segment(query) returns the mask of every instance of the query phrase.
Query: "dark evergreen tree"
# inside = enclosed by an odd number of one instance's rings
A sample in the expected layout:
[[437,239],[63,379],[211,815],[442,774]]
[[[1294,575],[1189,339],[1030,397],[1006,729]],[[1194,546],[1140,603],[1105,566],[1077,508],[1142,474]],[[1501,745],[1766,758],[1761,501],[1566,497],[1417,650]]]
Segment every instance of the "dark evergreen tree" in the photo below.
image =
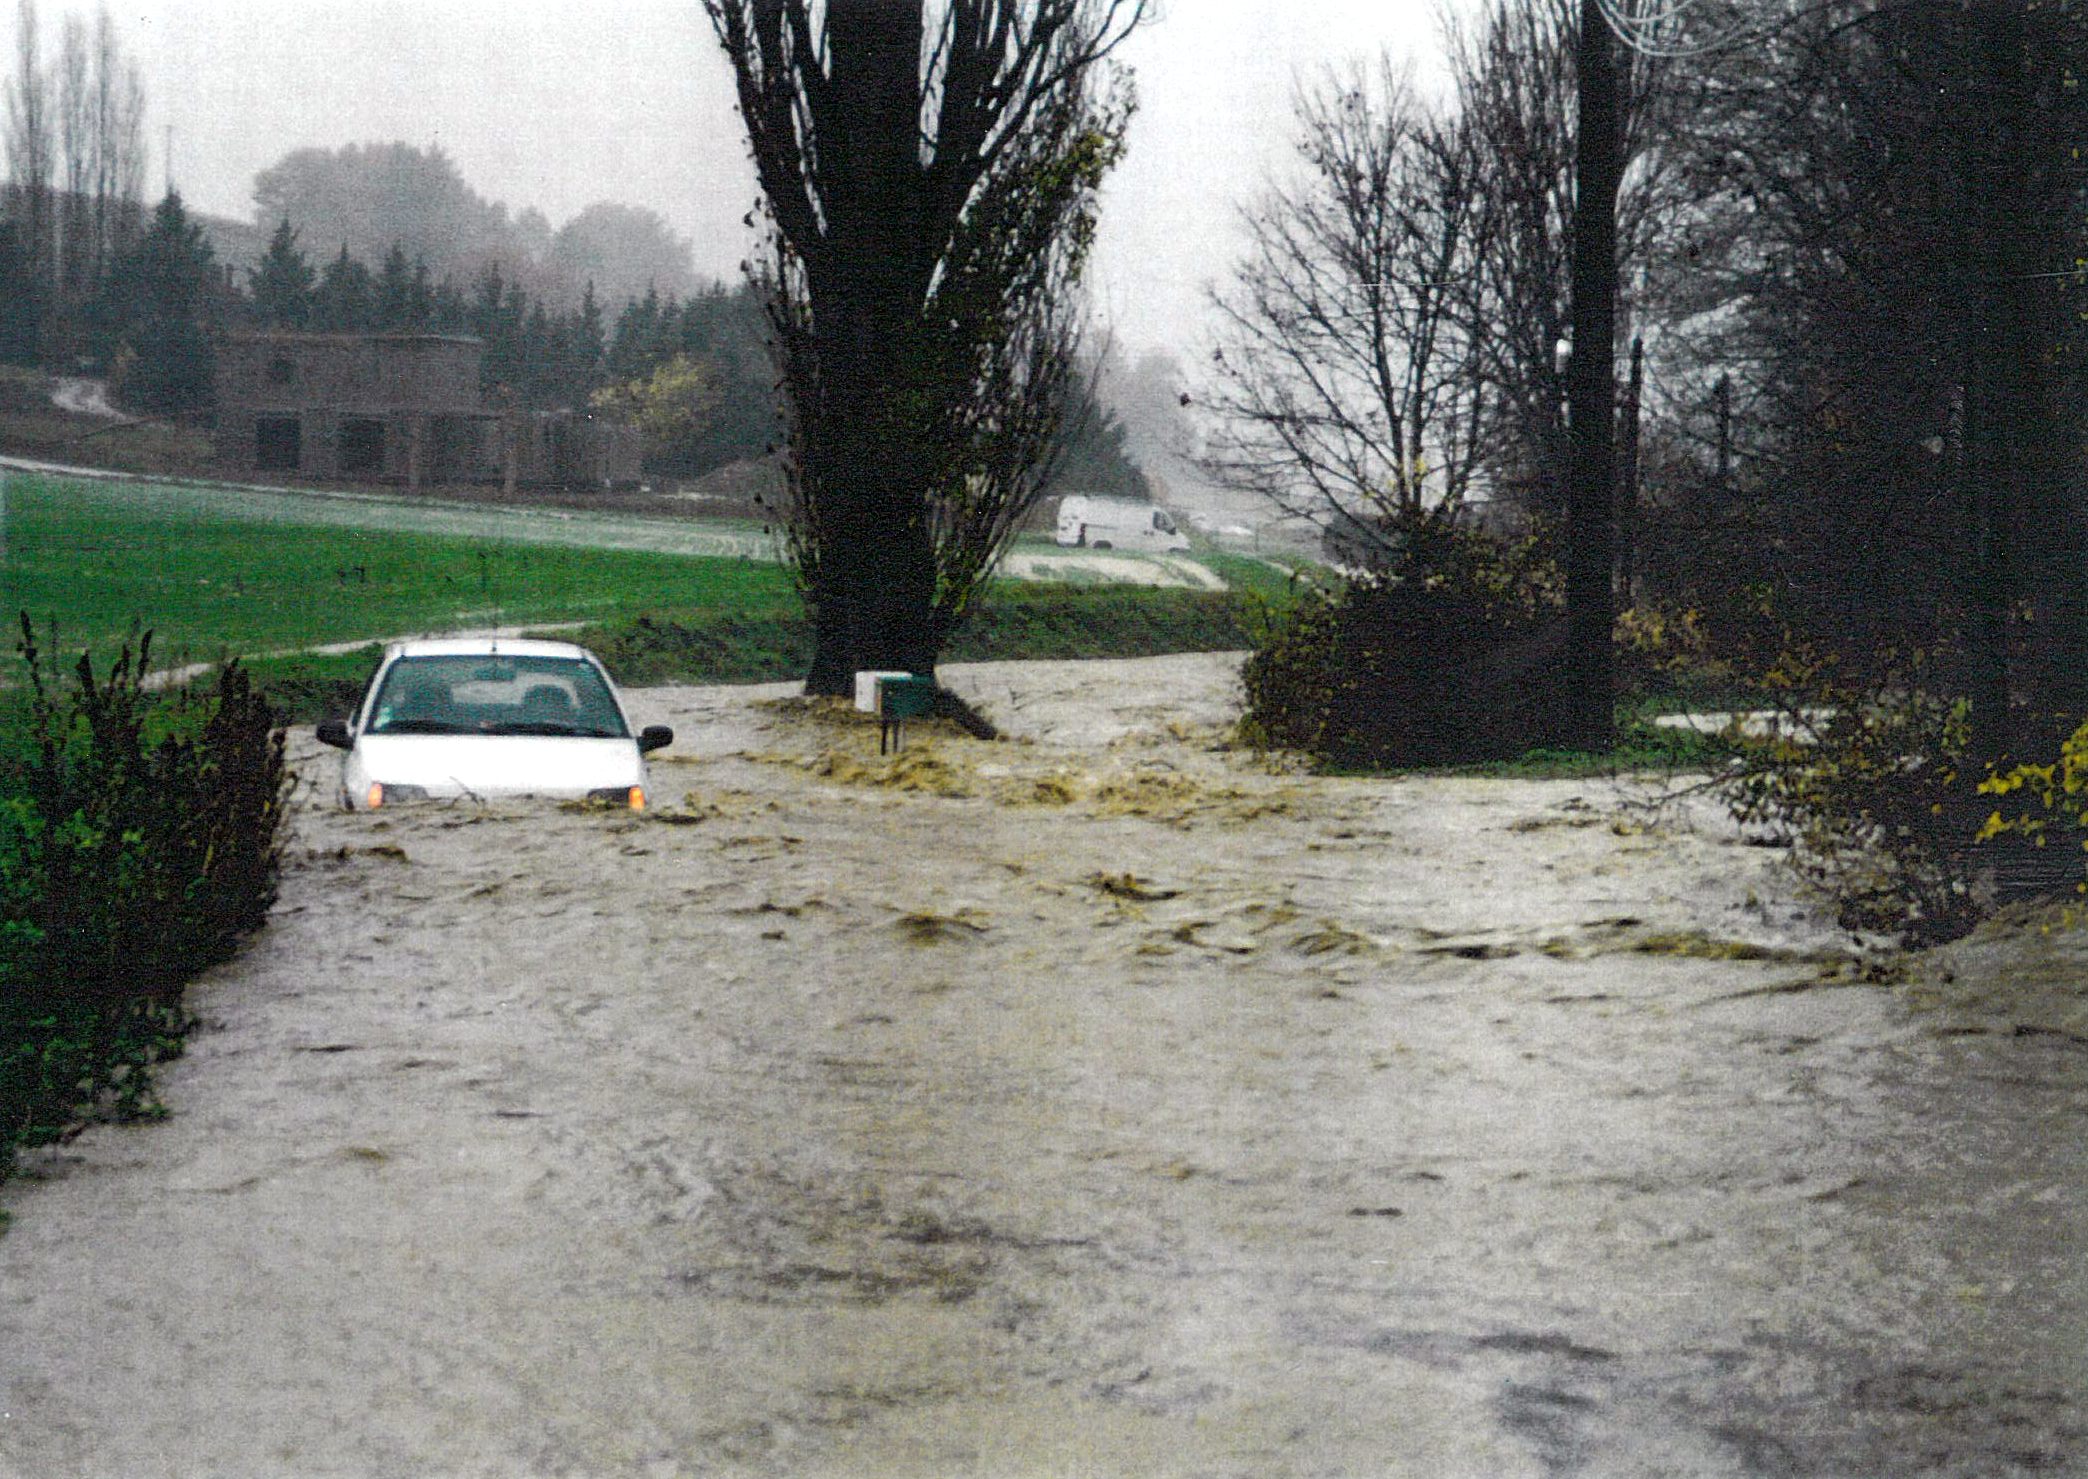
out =
[[32,269],[13,221],[0,220],[0,362],[21,365],[34,365],[38,352],[38,301]]
[[210,323],[221,307],[214,253],[198,225],[189,220],[178,192],[170,192],[155,210],[149,229],[116,265],[108,294],[115,307],[119,342],[117,392],[125,402],[142,410],[161,412],[194,411],[209,405],[214,367]]
[[705,402],[702,415],[681,418],[671,439],[648,435],[645,463],[650,471],[671,476],[698,477],[730,462],[761,457],[774,450],[780,434],[774,367],[765,342],[767,320],[760,298],[748,284],[733,287],[714,285],[679,301],[652,291],[627,303],[618,317],[604,357],[604,377],[621,404],[655,404],[664,386],[700,386]]
[[472,311],[462,292],[453,280],[446,278],[434,285],[430,302],[429,325],[436,332],[447,334],[467,334],[473,332]]
[[607,345],[604,318],[592,281],[586,283],[581,306],[575,318],[573,333],[576,403],[582,403],[601,382],[605,371]]
[[366,332],[374,326],[374,294],[371,276],[367,268],[343,245],[339,253],[323,271],[314,293],[313,327],[330,332]]
[[[540,408],[553,402],[552,388],[560,378],[555,362],[558,354],[558,346],[547,311],[540,299],[530,305],[520,331],[518,352],[519,370],[518,380],[527,403]],[[518,300],[522,294],[520,288],[513,290]]]
[[435,290],[425,256],[415,258],[408,296],[408,326],[417,332],[439,331],[436,326]]
[[376,279],[374,301],[374,326],[384,332],[403,332],[414,328],[413,295],[413,279],[411,265],[402,245],[395,241],[387,253]]
[[1860,666],[1908,649],[1962,651],[1944,682],[1969,699],[1974,748],[1990,758],[2021,744],[2028,724],[2088,713],[2088,537],[2079,416],[2088,399],[2088,358],[2082,354],[2079,265],[2088,255],[2078,143],[2088,129],[2088,21],[2077,7],[2016,0],[1916,5],[1868,3],[1806,14],[1785,29],[1777,68],[1745,58],[1720,75],[1698,126],[1703,178],[1728,191],[1734,243],[1722,270],[1735,298],[1716,348],[1738,383],[1715,399],[1722,520],[1713,526],[1713,578],[1775,590],[1792,620]]
[[525,395],[526,364],[523,344],[528,308],[527,294],[517,283],[503,283],[496,269],[481,285],[481,308],[476,329],[484,344],[481,379],[488,393],[503,399]]
[[612,378],[620,381],[632,379],[649,372],[660,360],[659,332],[662,315],[662,304],[657,288],[649,286],[643,297],[629,301],[619,316],[608,359],[609,372]]
[[286,218],[280,222],[258,267],[249,270],[250,292],[256,316],[265,328],[303,330],[311,325],[316,273],[298,243],[298,233]]

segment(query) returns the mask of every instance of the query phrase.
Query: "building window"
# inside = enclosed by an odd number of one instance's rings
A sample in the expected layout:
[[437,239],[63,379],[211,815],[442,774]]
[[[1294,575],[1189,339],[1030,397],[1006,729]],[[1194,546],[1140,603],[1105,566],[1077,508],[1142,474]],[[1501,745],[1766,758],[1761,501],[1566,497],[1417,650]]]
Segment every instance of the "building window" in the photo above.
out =
[[267,365],[266,378],[271,385],[280,386],[289,386],[296,380],[296,367],[293,361],[287,357],[278,356]]
[[340,424],[338,448],[338,470],[342,476],[381,475],[385,468],[385,426],[382,420],[367,418],[343,418]]
[[301,423],[297,416],[258,417],[256,421],[254,467],[260,471],[296,472],[299,468],[301,456]]

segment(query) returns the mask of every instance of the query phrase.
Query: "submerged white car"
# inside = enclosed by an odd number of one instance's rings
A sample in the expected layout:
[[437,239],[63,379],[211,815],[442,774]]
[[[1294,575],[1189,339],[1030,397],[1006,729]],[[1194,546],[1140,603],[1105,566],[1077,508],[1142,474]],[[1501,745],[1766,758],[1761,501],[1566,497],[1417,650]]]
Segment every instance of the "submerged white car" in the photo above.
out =
[[338,798],[349,809],[374,809],[408,800],[525,795],[598,800],[642,810],[646,802],[646,754],[673,742],[672,730],[653,725],[634,736],[607,672],[588,650],[569,643],[496,639],[414,640],[389,645],[353,720],[327,720],[316,729],[322,743],[344,750]]

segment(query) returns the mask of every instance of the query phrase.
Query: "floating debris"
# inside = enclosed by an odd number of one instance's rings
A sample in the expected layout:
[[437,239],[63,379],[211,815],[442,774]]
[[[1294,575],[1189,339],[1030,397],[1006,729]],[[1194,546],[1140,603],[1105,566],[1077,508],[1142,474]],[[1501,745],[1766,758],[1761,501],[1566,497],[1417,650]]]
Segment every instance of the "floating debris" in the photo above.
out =
[[1181,891],[1152,884],[1129,872],[1117,873],[1097,872],[1088,878],[1089,885],[1105,895],[1141,902],[1162,901],[1178,897]]

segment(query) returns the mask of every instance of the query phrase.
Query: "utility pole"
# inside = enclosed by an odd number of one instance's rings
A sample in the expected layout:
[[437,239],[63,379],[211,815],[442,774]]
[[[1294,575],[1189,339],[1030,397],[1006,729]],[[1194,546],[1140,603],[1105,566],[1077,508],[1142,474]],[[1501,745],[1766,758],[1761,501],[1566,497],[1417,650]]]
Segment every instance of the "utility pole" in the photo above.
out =
[[1598,0],[1581,0],[1578,45],[1578,126],[1571,290],[1573,356],[1568,368],[1569,466],[1565,539],[1567,642],[1562,739],[1571,747],[1592,752],[1609,750],[1614,742],[1614,594],[1616,205],[1620,188],[1622,146],[1616,56],[1612,37]]

